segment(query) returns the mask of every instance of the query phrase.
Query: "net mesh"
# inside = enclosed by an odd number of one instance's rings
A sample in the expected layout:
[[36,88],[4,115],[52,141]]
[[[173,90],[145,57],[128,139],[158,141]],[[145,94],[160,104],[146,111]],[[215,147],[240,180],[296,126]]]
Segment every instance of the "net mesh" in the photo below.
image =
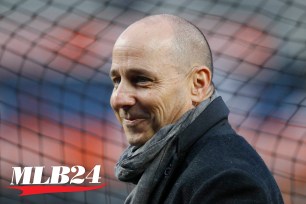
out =
[[[236,130],[247,139],[263,158],[275,177],[281,189],[285,203],[301,204],[306,202],[306,60],[306,2],[302,0],[260,0],[256,1],[238,0],[164,0],[135,1],[115,0],[110,1],[102,0],[1,0],[0,5],[0,143],[0,203],[123,203],[132,186],[117,181],[114,177],[113,169],[118,157],[127,144],[121,129],[114,117],[109,105],[109,99],[112,89],[108,74],[111,63],[111,53],[114,42],[119,35],[128,25],[147,15],[166,13],[174,14],[187,19],[199,27],[206,35],[213,51],[215,70],[213,79],[219,93],[231,109],[230,120]],[[78,164],[90,169],[96,164],[102,164],[102,180],[108,184],[102,190],[73,193],[64,193],[19,197],[17,192],[4,188],[10,184],[13,166],[46,166],[45,177],[50,174],[49,166],[60,165],[72,166]]]

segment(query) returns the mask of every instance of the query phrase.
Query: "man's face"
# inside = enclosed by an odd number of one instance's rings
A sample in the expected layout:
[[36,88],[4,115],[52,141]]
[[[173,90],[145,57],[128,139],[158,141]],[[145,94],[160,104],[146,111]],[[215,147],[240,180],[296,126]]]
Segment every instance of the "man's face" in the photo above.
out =
[[192,108],[192,103],[189,96],[189,81],[185,74],[179,72],[176,63],[169,55],[169,43],[161,44],[161,46],[155,46],[157,42],[153,42],[144,41],[143,44],[141,39],[133,40],[126,38],[118,41],[114,47],[113,53],[112,64],[110,75],[113,82],[114,86],[110,101],[117,118],[122,125],[129,143],[136,146],[142,145],[147,141],[160,129],[165,125],[173,123],[183,115],[187,111]]

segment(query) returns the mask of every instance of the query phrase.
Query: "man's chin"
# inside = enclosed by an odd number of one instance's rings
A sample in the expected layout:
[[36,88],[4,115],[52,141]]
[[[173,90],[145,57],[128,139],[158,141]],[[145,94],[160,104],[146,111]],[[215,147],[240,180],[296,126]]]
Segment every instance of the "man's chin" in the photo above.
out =
[[148,136],[148,135],[141,133],[137,133],[139,134],[126,134],[127,138],[129,144],[133,146],[141,146],[145,144],[152,136]]

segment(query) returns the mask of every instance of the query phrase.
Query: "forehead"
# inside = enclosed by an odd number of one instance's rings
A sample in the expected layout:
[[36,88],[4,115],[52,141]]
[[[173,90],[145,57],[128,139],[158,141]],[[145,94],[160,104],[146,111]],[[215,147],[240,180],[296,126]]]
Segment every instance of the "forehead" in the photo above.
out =
[[115,45],[113,52],[112,60],[112,64],[110,72],[111,75],[120,71],[125,71],[138,68],[139,71],[140,67],[145,70],[150,68],[149,63],[150,65],[150,60],[146,57],[146,53],[144,49],[140,47],[138,47],[131,45]]
[[154,74],[157,76],[167,74],[169,75],[175,66],[174,61],[170,59],[169,55],[166,54],[166,49],[158,47],[148,45],[148,44],[143,45],[138,43],[133,43],[124,41],[126,42],[120,44],[116,43],[113,50],[112,64],[110,72],[110,76],[117,74],[122,74],[127,72],[129,73]]
[[[149,48],[149,47],[142,46],[136,43],[130,42],[124,42],[124,44],[122,43],[120,44],[116,43],[113,49],[113,51],[112,55],[113,61],[126,60],[130,58],[143,57],[141,58],[145,57],[147,51],[145,50]],[[151,53],[153,53],[152,51]]]
[[151,72],[155,72],[162,73],[165,71],[170,71],[169,68],[175,66],[175,60],[173,60],[174,49],[173,44],[173,37],[172,32],[168,27],[166,28],[164,24],[160,24],[164,27],[163,32],[160,32],[161,28],[154,26],[142,23],[137,23],[130,27],[120,35],[114,46],[112,56],[112,63],[111,72],[117,72],[123,70],[135,69],[135,68],[147,70]]

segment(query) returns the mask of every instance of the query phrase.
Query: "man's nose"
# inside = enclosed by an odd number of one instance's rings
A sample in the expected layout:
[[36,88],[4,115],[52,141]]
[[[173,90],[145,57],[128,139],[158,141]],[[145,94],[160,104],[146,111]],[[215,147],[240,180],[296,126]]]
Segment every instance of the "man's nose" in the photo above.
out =
[[132,88],[127,85],[122,83],[113,91],[111,98],[111,103],[112,107],[116,109],[121,108],[127,108],[131,106],[135,105],[136,101],[134,92]]

